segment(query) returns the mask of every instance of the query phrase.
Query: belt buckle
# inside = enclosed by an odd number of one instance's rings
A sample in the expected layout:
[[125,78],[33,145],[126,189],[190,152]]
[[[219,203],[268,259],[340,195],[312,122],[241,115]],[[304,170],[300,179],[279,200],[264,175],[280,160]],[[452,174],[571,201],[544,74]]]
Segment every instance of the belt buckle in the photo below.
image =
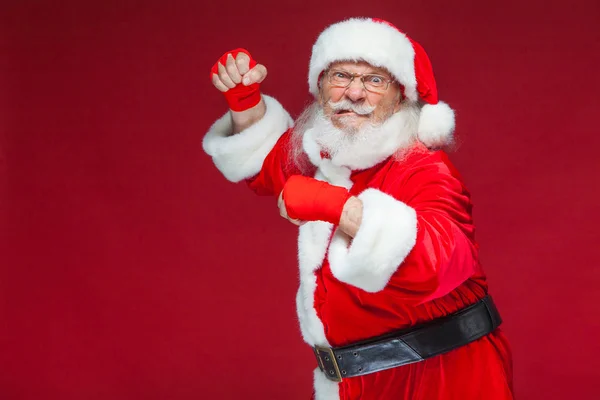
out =
[[334,353],[332,348],[315,345],[314,347],[314,351],[320,368],[328,379],[335,382],[341,382],[342,378],[340,370]]

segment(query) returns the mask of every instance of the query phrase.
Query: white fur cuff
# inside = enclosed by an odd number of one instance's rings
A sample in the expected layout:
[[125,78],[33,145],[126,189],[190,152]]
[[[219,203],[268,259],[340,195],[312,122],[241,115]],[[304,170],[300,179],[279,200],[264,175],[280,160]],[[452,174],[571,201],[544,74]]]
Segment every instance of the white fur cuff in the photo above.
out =
[[414,209],[388,195],[376,189],[367,189],[357,197],[363,202],[363,209],[362,222],[356,235],[351,244],[348,236],[338,229],[333,237],[329,250],[329,260],[331,269],[334,276],[341,281],[357,287],[369,292],[377,292],[384,289],[393,274],[415,245],[417,233],[417,217]]
[[230,111],[213,124],[205,136],[203,142],[203,150],[212,157],[216,166],[229,181],[236,182],[252,177],[259,172],[265,159],[283,133],[293,126],[293,120],[278,101],[269,96],[262,95],[266,105],[266,112],[262,119],[243,131],[234,135]]

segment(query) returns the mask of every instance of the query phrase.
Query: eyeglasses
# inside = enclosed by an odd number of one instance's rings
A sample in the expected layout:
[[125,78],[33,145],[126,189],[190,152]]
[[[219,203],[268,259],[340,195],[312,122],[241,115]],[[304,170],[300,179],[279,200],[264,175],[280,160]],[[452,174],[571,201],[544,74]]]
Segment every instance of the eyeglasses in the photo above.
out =
[[380,94],[384,93],[388,88],[390,83],[395,81],[388,79],[383,76],[375,74],[353,74],[345,71],[337,70],[332,70],[327,73],[329,83],[334,87],[345,88],[349,87],[355,78],[359,77],[363,85],[364,89],[370,92]]

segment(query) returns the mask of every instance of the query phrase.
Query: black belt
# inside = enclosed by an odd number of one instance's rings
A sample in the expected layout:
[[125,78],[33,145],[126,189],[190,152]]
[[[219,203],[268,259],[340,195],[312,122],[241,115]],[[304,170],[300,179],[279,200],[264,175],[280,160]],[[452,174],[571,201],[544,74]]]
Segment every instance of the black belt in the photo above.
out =
[[453,314],[416,327],[372,339],[355,344],[338,348],[315,346],[314,351],[320,368],[329,380],[340,382],[344,378],[354,377],[413,363],[450,351],[474,341],[494,331],[502,322],[498,311],[493,303],[492,298],[488,295],[476,303]]

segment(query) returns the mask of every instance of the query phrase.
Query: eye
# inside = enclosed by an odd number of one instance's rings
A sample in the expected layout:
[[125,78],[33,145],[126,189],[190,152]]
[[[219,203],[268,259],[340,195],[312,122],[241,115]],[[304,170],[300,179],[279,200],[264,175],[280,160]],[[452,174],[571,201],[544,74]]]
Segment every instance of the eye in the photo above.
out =
[[365,81],[374,85],[381,85],[385,83],[385,79],[383,77],[376,75],[368,75],[366,76],[365,77]]
[[337,79],[348,79],[349,77],[348,75],[343,72],[338,71],[334,71],[333,75],[332,76]]

